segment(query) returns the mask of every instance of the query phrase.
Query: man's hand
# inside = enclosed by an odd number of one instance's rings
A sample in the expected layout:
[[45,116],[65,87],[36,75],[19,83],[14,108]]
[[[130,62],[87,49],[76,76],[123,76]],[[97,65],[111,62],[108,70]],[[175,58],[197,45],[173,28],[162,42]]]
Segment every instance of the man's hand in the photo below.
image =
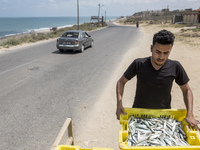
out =
[[197,120],[193,117],[187,116],[186,120],[189,125],[190,126],[194,128],[196,130],[198,130],[197,124]]
[[198,130],[197,124],[197,120],[194,118],[193,111],[193,94],[191,88],[190,88],[188,83],[185,84],[181,86],[180,87],[182,91],[184,99],[185,104],[187,109],[187,115],[186,120],[191,127],[195,128],[195,130]]
[[116,114],[117,116],[118,121],[120,118],[120,114],[125,114],[124,109],[124,107],[122,106],[117,106]]
[[117,108],[116,113],[118,121],[120,118],[120,114],[126,114],[124,112],[124,108],[122,104],[122,98],[124,90],[124,87],[126,83],[128,80],[129,79],[126,79],[124,75],[118,80],[116,88],[117,102]]

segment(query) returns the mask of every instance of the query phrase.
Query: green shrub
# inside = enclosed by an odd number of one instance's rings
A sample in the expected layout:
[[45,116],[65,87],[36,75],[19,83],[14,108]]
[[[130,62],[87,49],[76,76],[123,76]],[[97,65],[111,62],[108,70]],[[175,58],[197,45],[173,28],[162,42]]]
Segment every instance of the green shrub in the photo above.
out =
[[180,32],[182,32],[182,33],[187,31],[187,29],[181,29]]
[[19,39],[20,44],[21,43],[25,43],[29,42],[31,37],[27,35],[24,36]]
[[1,46],[8,47],[12,46],[13,45],[19,45],[20,43],[20,41],[18,39],[12,38],[10,39],[9,39],[1,44]]
[[186,27],[186,24],[175,24],[174,26],[175,28],[179,28]]
[[[56,38],[61,36],[65,31],[70,30],[77,30],[77,25],[75,25],[71,27],[68,27],[60,29],[57,30],[49,33],[43,34],[45,33],[38,33],[38,35],[33,34],[25,35],[17,39],[13,38],[7,40],[1,44],[0,45],[1,46],[6,48],[10,48],[8,47],[18,45],[22,43],[27,43],[36,42],[38,41],[47,39],[52,38]],[[88,31],[94,30],[98,28],[99,27],[92,26],[91,23],[84,23],[79,26],[79,30]],[[101,26],[101,23],[100,24]]]

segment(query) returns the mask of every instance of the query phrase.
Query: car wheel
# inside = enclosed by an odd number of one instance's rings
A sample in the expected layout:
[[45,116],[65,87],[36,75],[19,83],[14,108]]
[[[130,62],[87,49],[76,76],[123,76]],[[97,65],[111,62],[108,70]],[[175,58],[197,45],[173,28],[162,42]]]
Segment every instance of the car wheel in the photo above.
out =
[[61,52],[65,51],[63,49],[59,49],[60,53]]
[[94,43],[95,42],[91,41],[90,46],[91,47],[93,47]]
[[81,52],[82,54],[85,48],[83,44],[81,47],[81,51],[80,49]]

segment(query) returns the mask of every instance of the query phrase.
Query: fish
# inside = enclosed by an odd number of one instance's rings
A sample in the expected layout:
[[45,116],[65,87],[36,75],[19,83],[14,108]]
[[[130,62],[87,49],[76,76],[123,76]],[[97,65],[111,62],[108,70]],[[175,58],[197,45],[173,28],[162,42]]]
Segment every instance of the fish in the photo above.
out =
[[187,141],[186,139],[186,135],[182,128],[181,123],[181,122],[175,119],[174,120],[174,115],[169,118],[158,118],[154,117],[148,118],[140,118],[138,117],[130,116],[128,120],[128,136],[127,138],[128,146],[190,146]]

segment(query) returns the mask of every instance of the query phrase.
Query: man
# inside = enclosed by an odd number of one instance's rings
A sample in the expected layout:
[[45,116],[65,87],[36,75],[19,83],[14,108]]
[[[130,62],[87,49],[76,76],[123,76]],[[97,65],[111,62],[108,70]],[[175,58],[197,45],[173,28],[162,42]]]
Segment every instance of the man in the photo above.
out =
[[136,25],[137,29],[139,26],[139,22],[137,20]]
[[197,130],[197,122],[194,117],[193,112],[193,95],[188,83],[189,79],[184,69],[178,61],[174,61],[169,59],[168,58],[172,49],[175,37],[170,31],[162,30],[154,35],[153,40],[153,45],[151,45],[151,51],[152,55],[151,57],[141,58],[134,60],[119,80],[118,80],[116,89],[117,99],[117,107],[116,114],[118,120],[121,113],[124,114],[124,109],[122,104],[122,100],[124,89],[125,84],[135,76],[137,76],[137,85],[135,98],[132,108],[140,108],[161,109],[171,109],[171,91],[172,85],[174,80],[180,87],[182,91],[185,104],[186,105],[187,113],[186,121],[193,127]]

